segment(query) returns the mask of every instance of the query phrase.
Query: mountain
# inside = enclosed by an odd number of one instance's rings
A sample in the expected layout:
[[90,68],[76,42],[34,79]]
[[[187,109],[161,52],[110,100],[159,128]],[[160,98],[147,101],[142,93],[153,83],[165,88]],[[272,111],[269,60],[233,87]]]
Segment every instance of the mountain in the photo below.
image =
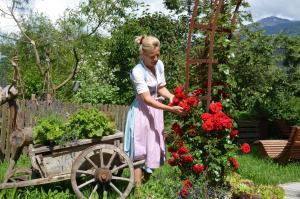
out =
[[256,22],[258,24],[258,28],[264,30],[267,35],[277,34],[284,33],[288,35],[300,35],[300,21],[294,21],[277,17],[272,16],[270,17],[264,18]]

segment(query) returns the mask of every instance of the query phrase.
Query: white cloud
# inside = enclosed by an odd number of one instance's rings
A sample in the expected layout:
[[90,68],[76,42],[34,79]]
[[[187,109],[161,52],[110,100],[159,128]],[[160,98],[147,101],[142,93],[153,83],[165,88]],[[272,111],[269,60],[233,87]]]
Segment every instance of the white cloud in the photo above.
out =
[[[57,20],[60,16],[62,16],[65,9],[69,8],[73,8],[77,7],[82,0],[34,0],[31,2],[32,10],[35,12],[43,13],[50,18],[53,22]],[[8,17],[9,16],[0,16],[0,32],[7,32],[18,31],[16,24],[13,19]],[[0,8],[7,11],[6,8],[9,4],[10,5],[8,1],[6,0],[0,0]]]
[[67,8],[73,8],[78,7],[80,0],[36,0],[33,6],[35,11],[42,12],[47,16],[53,21],[57,20],[63,13]]
[[170,13],[165,7],[162,0],[137,0],[138,3],[140,3],[144,2],[146,4],[144,5],[149,5],[148,9],[149,9],[150,12],[161,12],[166,14],[170,14]]
[[269,16],[275,16],[283,18],[285,18],[293,20],[300,20],[299,10],[300,6],[300,1],[298,0],[248,0],[248,1],[250,5],[250,10],[252,14],[255,21]]

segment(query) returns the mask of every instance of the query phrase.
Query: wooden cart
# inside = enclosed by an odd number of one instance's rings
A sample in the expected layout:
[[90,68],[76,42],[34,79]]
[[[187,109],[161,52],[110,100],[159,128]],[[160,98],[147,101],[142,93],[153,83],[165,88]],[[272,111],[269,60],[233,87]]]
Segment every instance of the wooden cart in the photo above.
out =
[[118,131],[113,135],[106,136],[96,139],[85,139],[62,146],[34,146],[28,143],[29,155],[31,159],[32,168],[20,169],[15,169],[15,164],[19,157],[20,152],[25,144],[31,138],[23,133],[13,133],[11,137],[11,142],[16,146],[16,150],[12,158],[3,183],[0,185],[0,189],[38,185],[56,182],[70,179],[74,191],[78,198],[100,198],[106,195],[111,195],[116,198],[126,198],[131,191],[134,185],[134,166],[143,164],[145,160],[132,162],[126,154],[121,150],[121,141],[123,136],[122,132]]

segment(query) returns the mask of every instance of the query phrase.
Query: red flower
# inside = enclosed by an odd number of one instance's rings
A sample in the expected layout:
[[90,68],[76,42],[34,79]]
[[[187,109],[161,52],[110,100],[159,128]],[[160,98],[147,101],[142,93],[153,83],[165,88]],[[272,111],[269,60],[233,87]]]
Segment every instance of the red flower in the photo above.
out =
[[180,195],[184,198],[188,196],[188,192],[186,188],[183,188],[180,193]]
[[183,135],[183,131],[182,133],[180,126],[176,121],[174,124],[173,122],[172,129],[177,135],[182,136]]
[[221,102],[218,102],[210,104],[209,110],[213,113],[216,113],[222,110],[222,106]]
[[181,100],[176,97],[174,97],[172,103],[174,105],[178,105],[180,101]]
[[193,161],[193,157],[191,155],[187,155],[183,157],[183,162],[190,163]]
[[246,154],[250,152],[250,145],[248,143],[244,143],[243,145],[242,143],[241,149],[244,154]]
[[224,127],[228,129],[232,129],[232,119],[228,117],[227,118],[223,118],[221,121]]
[[179,155],[177,153],[173,152],[172,155],[172,156],[174,159],[175,160],[179,159]]
[[181,155],[186,154],[188,153],[188,149],[185,147],[180,147],[177,152],[177,153]]
[[172,158],[168,160],[168,164],[171,166],[176,166],[176,160]]
[[203,123],[203,127],[204,131],[209,132],[213,130],[214,125],[212,121],[213,120],[208,120]]
[[192,96],[187,99],[189,104],[194,107],[197,107],[199,102],[197,98],[194,96]]
[[180,141],[179,144],[180,147],[183,147],[184,146],[184,142],[182,141]]
[[214,118],[214,130],[219,131],[221,131],[223,128],[223,126],[220,119],[218,118]]
[[237,136],[238,134],[238,130],[232,130],[230,134],[230,138],[233,138]]
[[189,179],[185,179],[187,180],[184,180],[184,188],[191,188],[191,181],[190,183]]
[[177,93],[183,93],[184,91],[184,86],[177,86],[174,90],[175,95]]
[[195,90],[194,90],[193,94],[194,96],[198,96],[203,92],[202,89],[197,89]]
[[239,165],[236,159],[232,157],[230,157],[229,160],[233,168],[236,170],[238,169]]
[[193,165],[193,168],[192,169],[195,174],[199,174],[200,173],[204,170],[204,166],[202,165],[197,164]]
[[212,118],[212,115],[209,113],[203,113],[201,116],[202,120],[205,121],[206,121]]
[[190,106],[186,100],[182,100],[184,101],[179,102],[179,106],[181,106],[187,113],[190,109]]

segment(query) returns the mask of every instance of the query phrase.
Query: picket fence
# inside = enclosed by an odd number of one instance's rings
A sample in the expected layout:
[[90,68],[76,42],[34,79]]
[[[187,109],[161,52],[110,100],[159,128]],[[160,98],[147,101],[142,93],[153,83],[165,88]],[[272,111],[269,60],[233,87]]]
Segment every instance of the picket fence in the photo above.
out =
[[[67,102],[63,102],[55,101],[49,105],[44,101],[39,101],[23,100],[18,102],[19,108],[17,118],[17,128],[30,127],[34,127],[37,121],[41,116],[45,115],[50,112],[55,112],[60,114],[66,117],[71,114],[82,108],[88,108],[93,107],[108,114],[114,119],[117,129],[124,132],[127,114],[129,107],[121,105],[113,105],[99,104],[95,105],[87,104],[76,104]],[[10,115],[9,105],[5,104],[0,107],[0,160],[9,159],[11,150],[9,139],[12,129],[11,125],[12,123]]]

